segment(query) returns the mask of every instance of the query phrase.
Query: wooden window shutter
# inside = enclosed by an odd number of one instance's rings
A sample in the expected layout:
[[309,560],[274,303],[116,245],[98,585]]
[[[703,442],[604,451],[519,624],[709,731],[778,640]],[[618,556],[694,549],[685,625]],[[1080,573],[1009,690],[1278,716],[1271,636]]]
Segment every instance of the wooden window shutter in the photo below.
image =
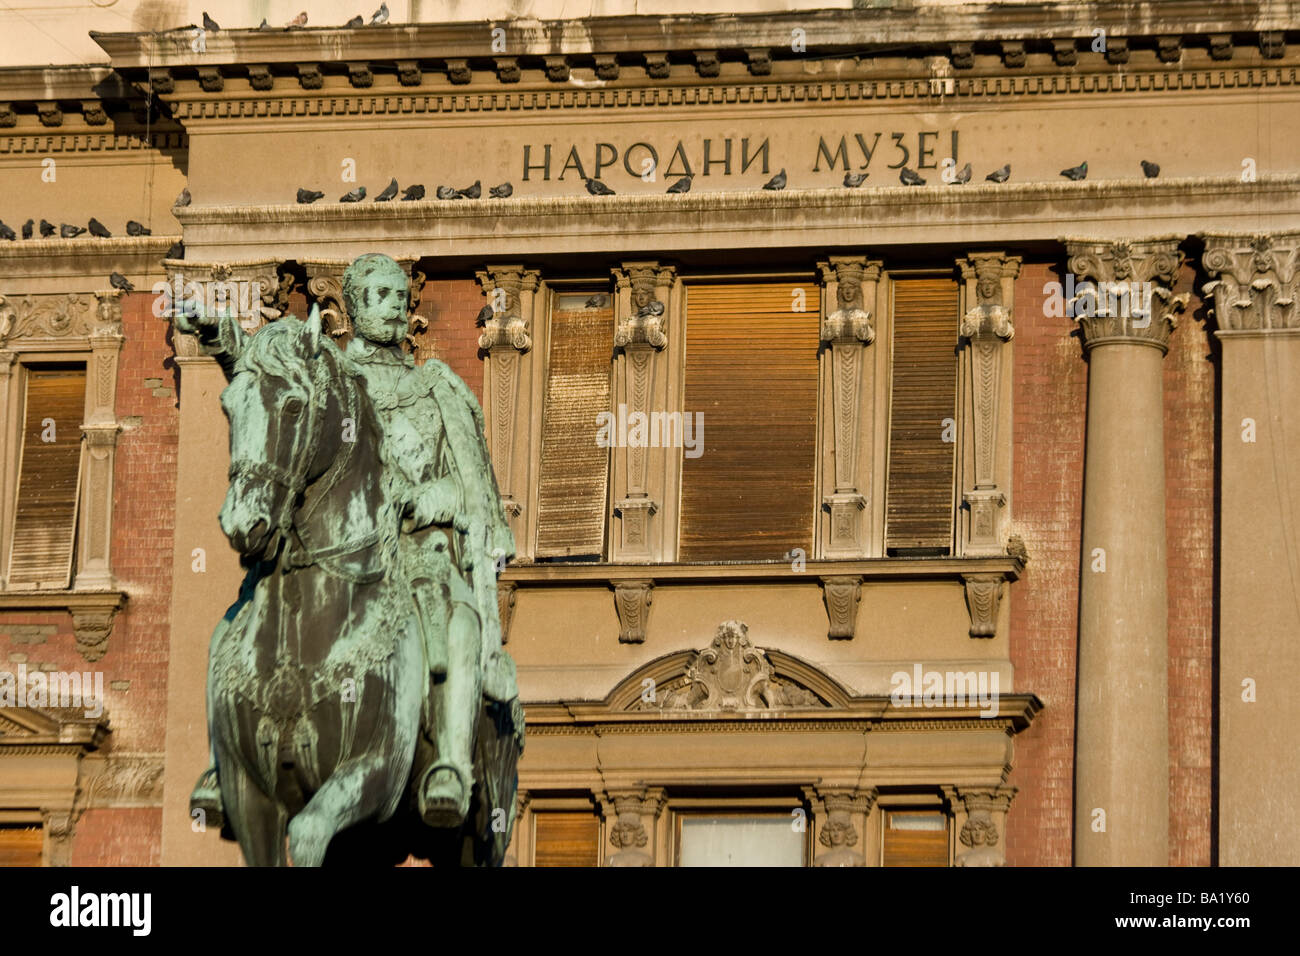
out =
[[0,867],[40,867],[42,863],[43,839],[43,828],[37,824],[28,826],[0,826]]
[[610,382],[613,347],[613,306],[594,309],[583,308],[587,295],[557,295],[552,313],[541,441],[537,557],[558,557],[580,555],[603,555],[609,459],[609,449],[596,445],[597,414],[610,412]]
[[[25,410],[15,514],[11,544],[8,580],[10,585],[57,589],[69,587],[73,559],[82,455],[82,434],[85,394],[85,367],[35,367],[27,369]],[[51,426],[48,420],[53,420],[53,442],[45,441]]]
[[885,826],[882,850],[882,865],[889,867],[947,867],[949,858],[948,818],[940,812],[902,811],[885,811]]
[[537,812],[532,817],[534,836],[534,867],[594,867],[598,865],[599,847],[599,818],[591,812]]
[[[687,305],[684,413],[703,413],[703,452],[698,458],[683,456],[679,556],[684,561],[778,559],[795,547],[811,552],[814,518],[820,292],[811,276],[806,282],[744,283],[688,286]],[[792,311],[797,289],[803,291],[805,311]]]
[[[957,372],[958,285],[952,279],[902,279],[893,281],[893,341],[886,526],[887,553],[950,554],[953,531],[953,489],[956,443],[944,440],[945,419],[955,420]],[[947,437],[955,437],[955,424]]]

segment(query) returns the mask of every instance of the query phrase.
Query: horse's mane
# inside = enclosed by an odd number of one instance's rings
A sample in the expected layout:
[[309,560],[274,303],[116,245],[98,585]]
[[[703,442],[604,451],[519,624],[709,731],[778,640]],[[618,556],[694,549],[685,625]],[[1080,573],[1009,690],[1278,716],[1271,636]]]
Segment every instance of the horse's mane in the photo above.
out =
[[319,351],[313,354],[312,339],[305,323],[292,319],[284,319],[269,324],[250,336],[236,364],[236,370],[244,369],[288,380],[310,391],[312,363],[325,358],[332,352],[338,353],[337,347],[325,336],[318,337]]

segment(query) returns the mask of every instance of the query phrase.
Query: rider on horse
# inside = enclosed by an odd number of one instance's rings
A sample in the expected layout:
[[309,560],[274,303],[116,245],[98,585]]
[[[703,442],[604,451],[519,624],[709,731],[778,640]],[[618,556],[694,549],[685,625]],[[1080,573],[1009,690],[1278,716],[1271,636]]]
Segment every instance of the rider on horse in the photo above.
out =
[[[494,571],[514,554],[513,537],[505,518],[483,435],[483,417],[477,401],[463,381],[442,362],[431,358],[418,368],[401,347],[408,329],[409,280],[398,263],[386,255],[368,254],[357,258],[344,273],[341,292],[355,332],[344,354],[359,370],[384,431],[382,446],[383,465],[403,510],[398,556],[403,576],[413,587],[431,680],[422,725],[425,744],[415,772],[420,775],[416,792],[420,814],[431,827],[457,827],[466,819],[474,777],[472,744],[484,698],[510,705],[517,697],[513,661],[502,651]],[[233,317],[197,318],[177,315],[179,331],[197,333],[207,353],[216,357],[229,376],[245,335]],[[220,795],[215,764],[201,777],[190,802],[220,819]]]

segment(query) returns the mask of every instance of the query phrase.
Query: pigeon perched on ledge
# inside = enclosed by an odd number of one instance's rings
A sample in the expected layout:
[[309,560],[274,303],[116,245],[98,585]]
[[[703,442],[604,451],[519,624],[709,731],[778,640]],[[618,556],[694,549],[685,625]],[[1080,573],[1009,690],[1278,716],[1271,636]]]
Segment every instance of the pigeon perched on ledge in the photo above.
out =
[[763,190],[774,191],[783,190],[787,184],[787,177],[786,170],[783,168],[765,184],[761,187]]
[[1060,175],[1072,181],[1081,181],[1086,179],[1087,175],[1087,162],[1085,161],[1077,166],[1061,170]]
[[124,292],[134,292],[134,285],[124,276],[115,271],[110,274],[110,283],[114,289],[118,289]]
[[296,195],[296,200],[298,204],[310,204],[315,202],[324,197],[324,192],[310,190],[303,188],[298,188]]
[[481,195],[481,180],[476,180],[472,185],[461,190],[457,190],[457,193],[460,198],[473,199],[478,199]]
[[360,15],[356,15],[345,24],[345,27],[349,29],[355,29],[363,27],[366,20]]
[[683,194],[689,192],[692,184],[692,176],[688,174],[679,179],[667,188],[666,192],[670,194]]
[[35,224],[34,219],[28,219],[22,227],[22,239],[27,240],[33,238],[33,232]]
[[127,235],[133,237],[150,236],[152,231],[139,222],[134,220],[129,220],[126,225]]
[[42,238],[50,238],[54,236],[56,231],[56,227],[43,218],[40,222],[39,227],[40,234]]
[[187,187],[182,189],[181,193],[178,196],[173,205],[173,208],[182,207],[187,207],[191,204],[192,198],[190,192]]
[[972,174],[972,165],[968,162],[957,172],[951,184],[964,185],[970,181]]
[[899,179],[901,183],[906,186],[922,186],[926,184],[926,180],[913,170],[905,166],[900,169]]
[[220,31],[220,27],[218,23],[210,17],[206,11],[203,11],[202,16],[202,21],[204,30],[215,33]]
[[1007,164],[989,174],[985,177],[987,181],[1001,184],[1007,182],[1009,178],[1011,169],[1010,164]]
[[589,178],[585,180],[586,189],[591,195],[602,196],[611,196],[615,195],[615,191],[604,183],[593,179]]
[[398,182],[396,178],[392,178],[390,184],[379,194],[374,199],[375,202],[388,202],[395,198],[398,192]]
[[66,224],[60,224],[60,237],[64,239],[76,238],[87,231],[85,228]]
[[478,314],[475,321],[477,326],[484,326],[488,320],[492,318],[495,313],[490,304],[483,307]]
[[373,14],[370,23],[372,25],[381,25],[385,23],[389,20],[390,12],[385,0]]
[[1160,165],[1145,160],[1141,160],[1141,166],[1146,178],[1151,179],[1157,178],[1160,173]]
[[440,200],[452,200],[462,198],[454,188],[449,186],[438,186],[436,189],[436,198]]
[[507,198],[511,196],[513,192],[513,188],[511,182],[505,182],[489,189],[489,194],[491,198]]
[[401,199],[403,201],[413,201],[425,199],[426,192],[425,187],[421,184],[415,184],[406,188],[403,192]]
[[343,203],[354,203],[359,202],[365,198],[367,189],[363,186],[360,186],[341,197],[339,201]]
[[856,188],[862,185],[868,177],[869,173],[858,173],[846,172],[843,182],[844,186],[850,188]]
[[168,250],[164,258],[172,260],[182,260],[184,257],[184,245],[183,241],[176,241]]
[[112,233],[100,222],[95,218],[92,217],[89,221],[89,231],[91,235],[97,238],[112,238]]
[[2,221],[0,221],[0,240],[11,241],[16,240],[17,236],[13,229],[8,226]]

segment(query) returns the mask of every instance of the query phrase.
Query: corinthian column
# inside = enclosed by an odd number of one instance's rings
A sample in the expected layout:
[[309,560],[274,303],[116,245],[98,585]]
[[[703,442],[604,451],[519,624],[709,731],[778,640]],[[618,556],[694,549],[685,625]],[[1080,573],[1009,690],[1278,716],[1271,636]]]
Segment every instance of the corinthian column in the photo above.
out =
[[1181,260],[1176,239],[1126,242],[1068,241],[1069,266],[1076,295],[1070,300],[1089,360],[1089,371],[1079,627],[1074,853],[1076,865],[1166,866],[1168,862],[1168,738],[1166,561],[1162,362],[1179,305],[1169,293]]
[[1222,345],[1220,510],[1219,733],[1220,863],[1227,866],[1300,865],[1300,760],[1292,733],[1300,723],[1300,702],[1291,685],[1300,663],[1300,479],[1300,233],[1249,236],[1206,236],[1203,266],[1212,279],[1204,288],[1212,295],[1217,337]]

